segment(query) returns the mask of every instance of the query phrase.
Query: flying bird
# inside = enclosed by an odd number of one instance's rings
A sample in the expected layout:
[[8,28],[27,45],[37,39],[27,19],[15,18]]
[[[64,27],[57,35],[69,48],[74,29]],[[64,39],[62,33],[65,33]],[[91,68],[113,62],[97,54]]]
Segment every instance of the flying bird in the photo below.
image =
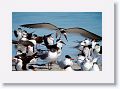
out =
[[101,41],[102,39],[102,37],[91,32],[86,30],[87,29],[77,27],[71,28],[60,28],[50,23],[36,23],[32,24],[28,24],[20,25],[21,27],[32,28],[46,28],[50,30],[56,30],[56,38],[57,38],[59,34],[61,38],[61,34],[62,36],[63,34],[67,41],[68,41],[67,37],[67,33],[72,33],[79,34],[85,37],[96,40],[97,41]]

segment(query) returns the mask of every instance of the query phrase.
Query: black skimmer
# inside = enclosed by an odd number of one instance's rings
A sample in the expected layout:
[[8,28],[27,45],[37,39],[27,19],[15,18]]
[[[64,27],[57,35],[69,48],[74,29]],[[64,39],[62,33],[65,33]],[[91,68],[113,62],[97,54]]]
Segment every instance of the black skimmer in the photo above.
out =
[[[48,69],[51,69],[51,65],[55,63],[56,63],[57,59],[61,54],[61,52],[62,44],[66,44],[61,40],[57,41],[57,43],[53,45],[47,45],[48,51],[49,52],[46,52],[38,56],[42,59],[40,60],[46,60],[48,63]],[[59,44],[59,45],[58,46],[58,44]],[[59,47],[60,47],[60,48],[59,49]]]
[[33,34],[35,31],[28,33],[27,31],[27,39],[30,40],[32,39]]
[[21,57],[22,63],[23,67],[22,65],[22,70],[27,70],[27,63],[28,65],[31,61],[33,59],[38,57],[37,54],[38,53],[34,53],[32,56],[28,56],[25,54],[20,55]]
[[34,38],[37,44],[41,44],[43,41],[43,37],[41,36],[39,36],[35,34],[33,34],[33,40]]
[[[30,52],[34,53],[34,44],[30,41],[26,41],[20,40],[18,41],[12,40],[12,43],[16,45],[18,55],[20,53],[32,53]],[[19,52],[18,53],[18,51],[19,51]]]
[[27,37],[25,38],[29,40],[32,39],[33,34],[35,31],[29,33],[25,30],[22,30],[22,37]]
[[19,42],[19,40],[25,40],[23,41],[27,40],[31,40],[32,38],[32,34],[33,36],[34,31],[30,33],[29,34],[26,30],[22,30],[21,28],[17,28],[19,29],[13,31],[15,36]]
[[19,55],[18,55],[13,58],[12,61],[13,62],[15,62],[15,67],[16,71],[28,70],[32,70],[35,71],[35,68],[31,67],[32,65],[29,64],[33,63],[33,60],[35,64],[36,63],[36,59],[34,59],[39,57],[37,55],[36,57],[37,53],[33,54],[35,55],[30,56],[28,56],[24,53]]
[[57,40],[57,43],[53,45],[49,45],[47,48],[49,49],[48,53],[48,57],[49,65],[51,66],[52,63],[56,63],[58,57],[61,55],[62,49],[63,44],[65,44],[62,40],[58,39],[60,40]]
[[[63,44],[66,45],[61,39],[57,39],[59,40],[56,40],[56,44],[52,44],[51,46],[48,42],[49,41],[44,40],[45,45],[49,51],[50,48],[51,49],[56,49],[57,50],[62,49]],[[54,41],[52,40],[51,40],[52,42]]]
[[57,37],[59,33],[61,37],[61,34],[65,36],[65,37],[67,41],[67,33],[74,33],[79,34],[83,36],[91,39],[95,39],[97,41],[101,41],[102,39],[102,37],[95,34],[86,30],[87,29],[77,27],[71,28],[66,28],[68,29],[62,28],[60,28],[50,23],[36,23],[32,24],[27,24],[21,25],[21,27],[34,28],[47,28],[51,30],[56,30],[56,37]]
[[12,40],[12,43],[15,44],[15,47],[17,51],[16,52],[17,55],[24,53],[27,53],[27,55],[31,55],[35,52],[34,48],[34,44],[30,41],[24,41],[20,40],[18,41]]

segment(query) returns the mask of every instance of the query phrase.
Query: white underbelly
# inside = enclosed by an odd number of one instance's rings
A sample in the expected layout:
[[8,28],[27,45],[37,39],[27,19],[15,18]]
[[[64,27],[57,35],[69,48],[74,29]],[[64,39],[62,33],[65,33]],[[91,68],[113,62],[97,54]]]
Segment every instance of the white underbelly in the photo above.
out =
[[57,53],[57,52],[52,53],[54,52],[49,52],[48,55],[48,61],[51,62],[56,61],[58,56]]
[[75,71],[70,67],[69,67],[64,70],[66,71]]
[[87,62],[83,64],[83,70],[85,71],[89,71],[92,67],[92,63],[88,62]]

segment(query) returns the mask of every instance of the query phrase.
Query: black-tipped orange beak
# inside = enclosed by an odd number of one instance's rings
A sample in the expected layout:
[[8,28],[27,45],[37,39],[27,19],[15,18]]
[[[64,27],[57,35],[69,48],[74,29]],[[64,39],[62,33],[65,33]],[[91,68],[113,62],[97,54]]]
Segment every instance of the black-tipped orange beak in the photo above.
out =
[[71,60],[74,60],[72,57]]

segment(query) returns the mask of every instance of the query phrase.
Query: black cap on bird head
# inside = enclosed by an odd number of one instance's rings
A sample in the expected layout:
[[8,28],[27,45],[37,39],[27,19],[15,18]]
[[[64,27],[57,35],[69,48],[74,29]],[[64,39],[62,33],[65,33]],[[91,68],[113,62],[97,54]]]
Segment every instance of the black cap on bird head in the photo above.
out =
[[23,30],[20,28],[18,28],[18,30]]
[[68,55],[65,55],[65,58],[67,58],[71,60],[75,60]]
[[65,58],[72,58],[68,55],[65,55]]
[[28,66],[29,69],[36,69],[32,66]]
[[34,37],[37,37],[37,34],[33,34]]

